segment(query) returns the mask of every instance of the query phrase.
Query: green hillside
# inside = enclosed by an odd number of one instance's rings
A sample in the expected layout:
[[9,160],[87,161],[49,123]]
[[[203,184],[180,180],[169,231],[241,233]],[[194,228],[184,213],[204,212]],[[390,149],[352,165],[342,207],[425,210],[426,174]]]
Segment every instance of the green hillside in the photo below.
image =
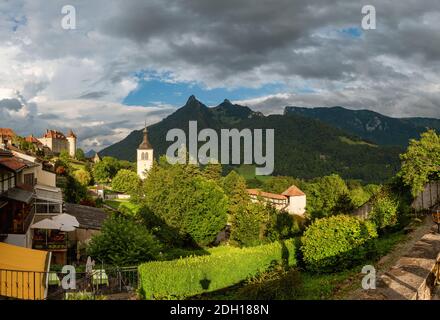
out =
[[[356,136],[314,119],[297,114],[275,115],[265,116],[246,107],[232,104],[226,100],[216,108],[209,108],[197,100],[192,95],[184,106],[158,123],[149,127],[149,137],[155,151],[155,157],[165,154],[168,147],[172,142],[166,142],[165,137],[168,130],[175,128],[181,128],[188,134],[188,121],[197,119],[199,131],[204,128],[212,128],[218,131],[223,128],[275,129],[275,168],[274,175],[287,175],[302,178],[311,178],[336,173],[347,179],[358,179],[368,182],[380,182],[389,178],[398,170],[399,164],[398,154],[402,151],[401,147],[378,146],[364,141]],[[138,130],[131,133],[123,140],[103,150],[99,154],[103,156],[113,156],[120,159],[134,161],[136,156],[136,149],[142,139],[142,131]]]

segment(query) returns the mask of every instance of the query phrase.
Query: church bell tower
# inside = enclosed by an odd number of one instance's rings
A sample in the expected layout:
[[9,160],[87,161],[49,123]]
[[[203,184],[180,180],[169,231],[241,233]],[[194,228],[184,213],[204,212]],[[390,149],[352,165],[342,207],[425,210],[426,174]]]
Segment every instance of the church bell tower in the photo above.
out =
[[151,168],[153,164],[153,149],[148,139],[148,132],[146,124],[145,127],[143,131],[143,140],[141,144],[139,146],[137,150],[137,173],[139,177],[143,180],[146,178],[146,174]]

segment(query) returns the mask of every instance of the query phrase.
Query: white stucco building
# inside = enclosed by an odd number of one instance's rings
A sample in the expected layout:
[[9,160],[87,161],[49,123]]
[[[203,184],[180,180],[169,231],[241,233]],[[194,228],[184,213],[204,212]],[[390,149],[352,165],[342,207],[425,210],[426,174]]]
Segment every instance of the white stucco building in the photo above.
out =
[[291,214],[294,214],[302,216],[306,213],[306,196],[304,192],[294,185],[291,186],[281,194],[276,194],[262,191],[258,189],[248,189],[247,191],[250,196],[252,201],[262,201],[267,202],[274,206],[278,210],[284,210]]

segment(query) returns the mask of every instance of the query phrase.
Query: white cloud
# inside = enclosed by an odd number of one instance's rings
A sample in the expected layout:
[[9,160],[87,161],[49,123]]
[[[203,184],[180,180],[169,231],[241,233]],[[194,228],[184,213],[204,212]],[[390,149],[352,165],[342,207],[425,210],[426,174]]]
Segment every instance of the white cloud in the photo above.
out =
[[[78,127],[85,149],[92,145],[102,146],[121,138],[133,129],[138,129],[147,115],[152,112],[156,121],[173,110],[170,106],[138,107],[122,106],[121,101],[139,85],[133,74],[142,70],[151,70],[168,82],[198,83],[207,88],[259,87],[268,84],[281,83],[287,92],[241,102],[269,113],[280,112],[285,105],[320,106],[342,105],[354,108],[370,108],[386,114],[398,116],[440,116],[438,85],[440,81],[440,22],[440,3],[436,0],[426,0],[423,5],[411,0],[372,1],[378,12],[378,30],[363,32],[361,37],[352,39],[339,33],[342,28],[360,26],[361,4],[353,0],[326,1],[312,0],[248,1],[162,0],[140,1],[77,0],[69,2],[77,8],[77,30],[61,29],[61,2],[41,0],[17,0],[0,3],[0,99],[20,97],[24,107],[18,111],[0,110],[0,126],[12,126],[20,133],[37,132],[49,127]],[[303,89],[310,89],[311,93],[302,93]]]

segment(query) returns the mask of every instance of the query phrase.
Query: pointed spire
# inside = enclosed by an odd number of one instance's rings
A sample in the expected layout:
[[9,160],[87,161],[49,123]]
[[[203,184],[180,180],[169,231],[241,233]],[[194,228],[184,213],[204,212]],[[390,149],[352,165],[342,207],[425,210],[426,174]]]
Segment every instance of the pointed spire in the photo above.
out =
[[146,150],[149,149],[153,149],[150,143],[149,144],[148,136],[148,132],[146,122],[145,120],[145,126],[143,132],[143,140],[141,144],[139,145],[138,149]]

